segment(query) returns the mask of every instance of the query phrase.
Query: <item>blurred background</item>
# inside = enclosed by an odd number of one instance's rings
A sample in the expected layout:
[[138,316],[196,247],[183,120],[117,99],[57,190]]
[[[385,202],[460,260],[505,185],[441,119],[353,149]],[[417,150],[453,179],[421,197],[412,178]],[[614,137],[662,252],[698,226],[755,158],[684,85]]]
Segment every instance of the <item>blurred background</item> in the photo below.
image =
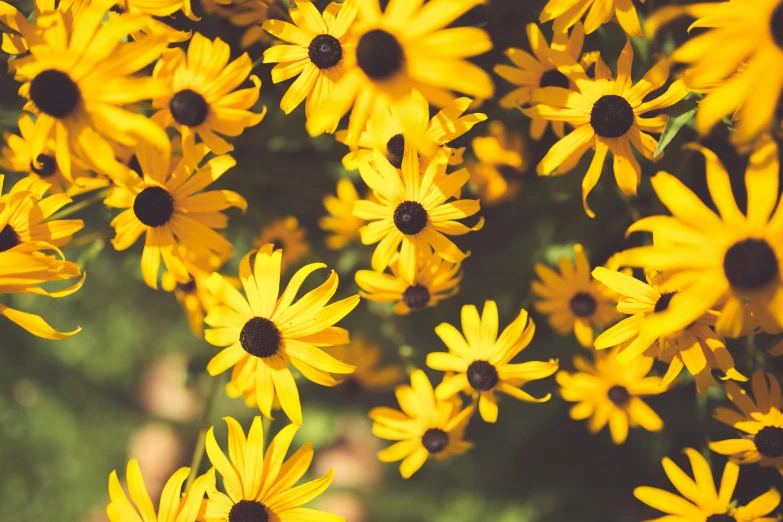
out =
[[[97,203],[77,213],[87,224],[65,253],[88,273],[84,288],[66,299],[54,300],[21,295],[0,296],[1,302],[41,315],[60,331],[82,326],[82,333],[61,343],[35,338],[4,319],[0,326],[0,521],[96,522],[106,520],[107,480],[113,468],[122,476],[129,457],[138,459],[153,500],[173,470],[190,462],[211,380],[203,370],[217,349],[193,334],[173,294],[147,288],[140,275],[141,242],[127,252],[116,252],[110,244],[112,211]],[[648,401],[666,423],[661,433],[632,430],[624,446],[612,445],[607,429],[592,437],[583,422],[572,421],[552,378],[529,385],[534,395],[556,394],[550,402],[538,405],[503,399],[498,424],[489,426],[475,416],[466,435],[477,447],[460,458],[428,463],[410,481],[401,480],[396,464],[381,464],[374,453],[387,444],[373,437],[367,412],[376,405],[397,406],[393,393],[323,388],[299,378],[305,423],[298,433],[295,448],[310,439],[317,449],[311,476],[335,467],[334,485],[313,506],[343,515],[353,522],[440,521],[553,522],[634,521],[661,516],[634,499],[632,489],[642,484],[670,489],[659,460],[667,454],[684,466],[683,447],[704,449],[706,439],[730,438],[734,431],[710,418],[716,404],[728,405],[721,389],[699,399],[692,382],[683,377],[675,388]],[[658,166],[642,160],[644,175],[638,198],[626,201],[617,189],[608,166],[590,201],[598,217],[590,220],[583,212],[579,192],[586,163],[561,178],[537,179],[534,166],[556,140],[550,129],[539,144],[528,140],[522,189],[515,199],[494,207],[483,206],[486,228],[456,241],[473,254],[465,262],[461,293],[437,306],[406,317],[392,315],[390,308],[365,301],[340,324],[382,348],[385,362],[407,368],[423,367],[427,352],[444,349],[433,328],[441,322],[458,324],[460,306],[492,299],[498,303],[502,328],[524,307],[532,311],[531,285],[534,262],[554,264],[561,255],[572,256],[574,243],[583,243],[594,267],[619,250],[641,242],[643,237],[624,238],[624,230],[635,218],[662,211],[648,180],[658,169],[675,173],[690,187],[706,195],[703,160],[680,152],[680,145],[697,137],[687,125],[669,146]],[[372,248],[355,243],[338,251],[328,250],[318,226],[323,196],[334,192],[337,179],[357,176],[340,165],[346,148],[327,135],[312,140],[304,129],[303,107],[286,118],[277,105],[288,84],[272,85],[269,65],[261,64],[253,71],[263,79],[262,101],[270,109],[264,121],[234,141],[237,164],[216,185],[240,192],[251,204],[246,216],[232,210],[228,236],[237,249],[222,273],[236,274],[237,263],[263,227],[284,216],[296,216],[307,233],[311,253],[288,272],[307,262],[324,261],[342,276],[337,299],[358,292],[352,276],[357,269],[368,268]],[[455,25],[481,25],[490,32],[496,49],[476,60],[487,70],[506,60],[501,51],[511,46],[529,50],[524,25],[537,19],[544,0],[494,0],[459,19]],[[560,358],[561,368],[572,369],[571,356],[584,351],[573,337],[556,337],[541,315],[531,312],[539,328],[525,359]],[[764,357],[774,340],[761,335],[730,343],[739,370],[748,375],[763,364],[776,373],[783,370],[783,361]],[[659,54],[685,39],[687,20],[667,27],[655,44],[635,39],[634,79],[639,79]],[[735,497],[743,504],[783,481],[776,470],[743,466]],[[221,388],[209,417],[223,445],[227,436],[221,416],[234,416],[247,428],[257,411],[246,407],[242,399],[229,399]],[[733,154],[723,127],[702,142],[719,154],[729,168],[740,205],[744,201],[743,174],[747,159]],[[212,14],[196,24],[180,18],[173,24],[228,41],[238,57],[243,30]],[[611,23],[587,38],[585,50],[599,50],[612,68],[626,38],[619,27]],[[11,75],[0,76],[1,128],[14,131],[22,103]],[[518,110],[503,110],[491,99],[476,110],[504,123],[509,131],[527,135],[528,121]],[[488,133],[485,122],[456,142],[471,160],[470,139]],[[642,15],[670,2],[649,0],[639,8]],[[254,61],[261,57],[265,43],[256,43],[247,50]],[[495,75],[498,98],[512,87]],[[724,458],[711,453],[713,469],[722,472]],[[327,272],[312,275],[312,286],[325,280]],[[282,414],[271,426],[274,432],[286,424]]]

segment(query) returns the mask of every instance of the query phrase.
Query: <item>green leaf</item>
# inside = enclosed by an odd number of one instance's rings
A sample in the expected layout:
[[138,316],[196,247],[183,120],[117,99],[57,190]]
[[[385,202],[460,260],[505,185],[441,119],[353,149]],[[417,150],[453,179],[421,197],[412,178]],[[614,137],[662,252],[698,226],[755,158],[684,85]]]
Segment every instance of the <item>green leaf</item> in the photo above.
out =
[[671,107],[669,113],[669,117],[654,153],[654,157],[658,157],[686,123],[690,121],[696,113],[698,102],[697,97],[690,95]]

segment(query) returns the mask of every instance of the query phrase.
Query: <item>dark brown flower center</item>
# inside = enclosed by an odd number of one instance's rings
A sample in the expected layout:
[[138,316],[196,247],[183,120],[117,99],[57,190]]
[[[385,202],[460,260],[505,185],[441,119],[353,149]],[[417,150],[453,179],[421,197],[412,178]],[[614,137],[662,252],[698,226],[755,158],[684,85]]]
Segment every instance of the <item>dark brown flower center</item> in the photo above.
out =
[[308,54],[310,61],[320,69],[327,69],[335,66],[342,60],[342,47],[339,41],[333,36],[326,34],[318,34],[311,42],[308,48]]
[[241,500],[232,506],[228,516],[228,522],[269,522],[269,515],[265,506],[261,503],[257,501],[247,500]]
[[659,298],[656,302],[654,308],[654,312],[659,313],[665,311],[668,307],[670,303],[676,292],[670,292],[661,294]]
[[440,428],[430,428],[421,436],[422,444],[430,454],[436,454],[445,450],[448,445],[448,434]]
[[404,60],[403,48],[395,36],[381,29],[374,29],[361,36],[357,45],[356,52],[357,64],[367,76],[373,80],[385,80],[397,73],[401,67]]
[[569,88],[569,79],[557,69],[551,69],[543,73],[540,80],[540,87],[552,87]]
[[589,317],[594,313],[597,307],[597,303],[595,299],[591,294],[581,292],[574,295],[569,302],[570,309],[575,316],[580,317]]
[[134,213],[139,220],[145,225],[152,227],[159,227],[169,222],[174,211],[174,200],[168,191],[162,187],[158,186],[151,186],[144,189],[135,197],[133,208]]
[[773,39],[779,48],[783,49],[783,1],[774,10],[770,19],[770,28]]
[[470,386],[477,391],[486,391],[490,390],[496,386],[499,380],[498,373],[495,367],[487,361],[482,360],[478,360],[471,363],[467,370],[467,376]]
[[625,135],[634,123],[635,116],[632,108],[626,99],[621,96],[615,95],[605,95],[598,99],[593,106],[591,113],[590,122],[596,134],[601,137],[606,138],[617,138]]
[[176,93],[171,99],[169,103],[169,107],[173,117],[176,121],[182,125],[193,127],[197,126],[205,121],[209,107],[206,101],[202,95],[190,89],[185,89]]
[[626,404],[630,398],[630,394],[625,386],[615,385],[608,389],[607,395],[611,402],[618,406],[622,406]]
[[20,243],[20,239],[18,235],[9,223],[0,231],[0,252],[4,252],[14,247]]
[[757,290],[765,286],[778,276],[778,263],[775,253],[766,241],[757,239],[747,239],[736,243],[727,250],[724,258],[723,267],[725,275],[731,285],[739,289],[749,291]]
[[81,94],[78,85],[64,72],[54,69],[48,69],[41,72],[31,81],[29,95],[34,104],[44,113],[55,118],[64,118],[71,114],[77,107],[81,99]]
[[394,167],[398,169],[402,168],[402,164],[404,153],[404,138],[402,134],[395,134],[387,143],[387,153],[386,158]]
[[45,178],[52,176],[56,169],[56,162],[54,158],[45,154],[39,154],[36,158],[41,167],[36,167],[32,160],[30,164],[30,169],[40,177]]
[[282,337],[280,332],[276,325],[269,319],[260,317],[254,317],[245,323],[240,333],[239,341],[242,347],[248,354],[261,358],[267,358],[277,353],[280,347]]
[[185,293],[190,293],[196,291],[196,281],[192,277],[185,283],[177,283],[176,286],[177,290],[181,291]]
[[431,296],[427,287],[417,284],[416,285],[408,286],[402,295],[402,301],[407,307],[413,311],[417,311],[423,309],[429,304]]
[[428,218],[427,212],[420,203],[413,201],[404,201],[398,205],[394,212],[393,219],[395,225],[403,234],[410,235],[414,235],[418,233],[426,226]]
[[770,458],[777,458],[783,456],[783,428],[780,427],[766,426],[759,431],[754,437],[754,441],[756,448],[761,455]]

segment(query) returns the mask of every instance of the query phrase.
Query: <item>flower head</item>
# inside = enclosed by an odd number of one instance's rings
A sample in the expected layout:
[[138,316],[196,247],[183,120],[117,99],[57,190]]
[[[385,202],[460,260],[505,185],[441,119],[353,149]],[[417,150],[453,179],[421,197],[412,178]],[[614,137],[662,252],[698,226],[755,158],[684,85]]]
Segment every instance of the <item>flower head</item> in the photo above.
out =
[[507,131],[502,122],[493,120],[488,126],[489,135],[472,138],[472,149],[477,161],[468,164],[468,169],[471,174],[471,183],[476,186],[481,201],[488,205],[496,205],[513,199],[520,192],[528,165],[527,152],[523,136],[519,133]]
[[247,28],[240,39],[240,45],[244,50],[258,42],[270,44],[275,38],[263,30],[261,25],[270,18],[272,6],[280,0],[201,0],[201,4],[205,14],[222,18],[226,20],[234,27]]
[[266,244],[272,244],[275,249],[283,249],[282,265],[281,269],[283,273],[291,266],[299,262],[309,254],[310,250],[310,246],[306,238],[306,230],[300,226],[297,218],[293,216],[288,216],[274,221],[271,224],[263,228],[260,233],[254,241],[254,248],[260,248]]
[[319,227],[324,231],[330,234],[326,238],[327,247],[334,250],[338,250],[359,239],[360,235],[360,229],[366,224],[365,220],[353,215],[354,202],[361,199],[352,182],[344,178],[337,181],[336,196],[330,194],[323,197],[323,203],[329,215],[319,218]]
[[633,4],[634,0],[549,0],[543,9],[539,19],[542,24],[554,19],[553,30],[555,34],[564,33],[587,13],[584,23],[584,32],[590,34],[597,30],[600,26],[609,22],[615,17],[625,32],[630,36],[643,36],[637,13]]
[[398,365],[381,365],[382,350],[378,345],[370,343],[362,335],[354,335],[350,344],[332,347],[328,351],[335,358],[345,363],[356,367],[355,371],[342,379],[340,386],[347,394],[354,394],[361,391],[382,391],[387,390],[400,381],[404,375],[403,369]]

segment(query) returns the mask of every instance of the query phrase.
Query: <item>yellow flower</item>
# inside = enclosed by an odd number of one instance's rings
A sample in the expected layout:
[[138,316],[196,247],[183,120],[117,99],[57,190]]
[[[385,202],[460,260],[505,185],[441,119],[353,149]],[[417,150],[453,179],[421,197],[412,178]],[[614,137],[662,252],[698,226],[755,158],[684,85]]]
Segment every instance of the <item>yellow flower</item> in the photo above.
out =
[[0,151],[0,167],[15,172],[25,173],[33,180],[41,180],[50,184],[49,193],[60,193],[64,192],[71,196],[82,194],[107,186],[109,180],[94,177],[86,166],[77,158],[71,157],[72,167],[71,180],[65,177],[58,166],[55,157],[55,139],[49,139],[42,153],[37,156],[37,163],[32,161],[33,142],[35,129],[35,124],[29,114],[23,112],[18,121],[21,136],[7,132],[3,134],[3,140],[5,144]]
[[670,515],[657,520],[675,520],[685,522],[772,522],[780,518],[762,518],[777,507],[780,501],[780,494],[774,488],[752,501],[746,506],[735,508],[731,503],[739,473],[739,467],[733,462],[726,463],[718,492],[716,488],[708,462],[699,452],[691,448],[685,448],[685,452],[693,470],[693,479],[671,460],[667,457],[662,460],[664,470],[668,478],[682,496],[657,488],[644,486],[635,488],[633,496],[649,506]]
[[646,217],[630,227],[628,232],[647,231],[666,239],[668,243],[630,249],[617,256],[622,265],[661,270],[676,280],[681,291],[671,302],[667,311],[649,324],[645,336],[665,328],[684,328],[712,307],[721,309],[716,328],[719,334],[735,337],[741,334],[746,323],[744,309],[749,307],[755,320],[769,333],[780,332],[783,326],[783,205],[779,205],[779,165],[777,144],[768,137],[757,142],[744,176],[748,194],[746,215],[741,212],[734,198],[729,175],[715,153],[696,145],[691,146],[706,156],[707,187],[720,215],[714,212],[677,178],[665,172],[659,173],[651,180],[656,194],[673,215]]
[[783,415],[781,411],[781,387],[775,375],[759,369],[752,376],[751,384],[755,401],[735,383],[726,383],[726,394],[740,411],[736,411],[721,407],[715,409],[714,418],[738,430],[749,434],[739,438],[713,442],[709,444],[711,450],[730,457],[740,464],[759,463],[763,466],[774,466],[783,475]]
[[643,36],[637,13],[632,0],[549,0],[543,9],[539,19],[542,24],[554,19],[553,30],[556,34],[565,32],[587,13],[584,23],[584,29],[587,34],[591,34],[602,25],[608,23],[615,15],[623,30],[630,36]]
[[332,326],[357,306],[360,298],[357,294],[326,306],[337,289],[338,275],[332,271],[327,281],[294,303],[295,297],[306,277],[317,269],[325,267],[324,263],[312,263],[298,270],[293,276],[283,293],[279,296],[282,251],[269,244],[264,246],[255,256],[254,268],[251,272],[250,259],[252,252],[244,256],[239,266],[239,275],[246,297],[242,295],[219,274],[213,274],[207,285],[222,306],[214,307],[207,315],[204,322],[215,328],[205,331],[205,339],[215,346],[226,347],[209,362],[207,369],[213,377],[234,366],[232,379],[238,390],[246,391],[254,380],[259,408],[266,418],[271,416],[272,401],[276,393],[284,411],[291,421],[298,425],[303,422],[298,390],[288,364],[292,364],[307,379],[324,386],[333,386],[338,383],[329,373],[350,374],[355,367],[339,362],[319,348],[349,343],[347,330]]
[[[537,25],[532,23],[526,26],[528,39],[534,55],[517,48],[508,48],[504,54],[513,62],[514,66],[501,64],[494,67],[494,72],[517,87],[499,100],[500,106],[506,108],[518,108],[531,102],[533,91],[540,88],[549,87],[569,88],[575,91],[575,86],[571,80],[557,69],[555,62],[550,57],[550,51],[566,52],[576,61],[580,61],[584,40],[584,30],[581,23],[577,21],[570,35],[566,32],[554,34],[550,46]],[[531,139],[538,141],[547,129],[548,121],[542,118],[533,118],[530,128]],[[562,138],[564,134],[564,121],[554,121],[551,126],[556,135]]]
[[619,319],[619,314],[615,311],[616,295],[603,284],[592,278],[590,265],[582,246],[578,244],[574,246],[575,261],[573,265],[565,256],[559,259],[559,273],[540,263],[535,264],[535,270],[541,280],[532,282],[532,290],[540,299],[535,301],[534,306],[538,312],[547,315],[551,327],[561,335],[566,335],[573,332],[581,345],[586,348],[594,348],[594,327],[603,328]]
[[726,375],[722,379],[748,380],[735,369],[734,361],[723,340],[711,329],[715,322],[715,313],[708,313],[696,318],[684,328],[671,327],[653,334],[649,329],[649,324],[657,320],[671,308],[671,304],[679,292],[671,283],[657,275],[648,275],[648,285],[629,275],[599,267],[592,272],[594,278],[623,297],[617,305],[617,311],[630,316],[604,332],[595,340],[595,348],[600,350],[621,345],[618,361],[624,365],[641,356],[657,357],[670,365],[661,382],[661,386],[667,386],[676,378],[684,367],[693,375],[699,393],[706,393],[710,387],[718,385],[711,373],[713,369],[719,369]]
[[159,17],[167,17],[176,13],[181,10],[191,20],[197,21],[200,19],[194,15],[191,5],[191,0],[115,0],[115,11],[122,13],[127,12],[135,14],[138,13]]
[[275,84],[298,76],[281,100],[280,107],[287,115],[306,99],[305,114],[310,119],[314,109],[328,99],[334,90],[343,70],[342,60],[347,50],[348,32],[357,14],[357,4],[352,0],[346,0],[343,4],[331,3],[322,15],[310,0],[296,0],[296,9],[288,11],[296,26],[282,20],[268,20],[263,23],[262,28],[280,39],[294,45],[276,45],[266,50],[263,59],[264,63],[278,63],[272,70],[272,79]]
[[354,335],[350,344],[330,348],[329,353],[337,359],[345,363],[356,367],[355,371],[348,376],[344,377],[340,385],[343,390],[350,394],[354,394],[363,391],[384,391],[389,389],[400,381],[404,375],[403,369],[398,365],[391,365],[379,366],[382,355],[381,349],[378,345],[370,343],[361,335]]
[[498,410],[496,392],[502,392],[523,401],[536,403],[549,401],[551,393],[538,400],[519,388],[530,381],[545,378],[554,374],[558,368],[558,360],[552,359],[547,362],[535,361],[510,365],[511,360],[529,345],[535,332],[535,326],[532,320],[528,321],[528,313],[523,308],[516,319],[498,336],[498,313],[496,303],[489,300],[485,302],[481,319],[474,304],[462,306],[462,326],[465,337],[452,325],[443,322],[435,328],[435,332],[449,349],[449,353],[443,352],[430,353],[427,357],[427,366],[436,370],[457,373],[452,376],[446,377],[436,390],[436,397],[442,401],[452,397],[461,391],[479,396],[479,409],[482,419],[487,422],[497,422]]
[[337,181],[336,196],[330,194],[323,197],[323,203],[329,215],[319,218],[319,226],[323,231],[330,233],[325,240],[327,247],[334,250],[338,250],[359,239],[360,235],[360,229],[365,225],[366,221],[353,215],[354,202],[361,199],[352,182],[344,178]]
[[128,463],[126,477],[131,500],[135,503],[135,508],[128,499],[118,479],[116,470],[111,473],[109,479],[109,493],[111,500],[107,507],[106,512],[111,522],[174,522],[195,522],[201,510],[206,489],[210,481],[214,482],[214,469],[195,479],[189,489],[181,494],[181,490],[191,471],[188,467],[179,468],[168,480],[162,491],[157,516],[144,482],[137,460],[132,458]]
[[[179,251],[179,244],[198,256],[227,255],[232,249],[232,244],[214,230],[226,228],[228,219],[221,211],[234,206],[246,211],[247,203],[238,193],[225,190],[200,192],[236,164],[235,160],[227,155],[214,157],[196,171],[184,157],[172,166],[169,156],[147,146],[141,146],[135,151],[142,174],[129,171],[130,183],[118,185],[111,190],[104,203],[109,207],[125,209],[110,222],[116,233],[112,243],[117,251],[127,250],[145,233],[145,243],[141,261],[142,276],[151,288],[157,288],[158,274],[161,260],[178,282],[185,284],[191,279]],[[208,152],[204,146],[197,146],[194,161],[197,166]]]
[[483,228],[483,217],[472,229],[456,221],[475,214],[480,210],[479,200],[458,200],[446,203],[469,179],[470,175],[465,168],[446,176],[447,159],[442,151],[431,161],[422,178],[417,156],[411,144],[406,144],[402,167],[402,176],[376,148],[374,166],[364,162],[360,167],[361,177],[374,193],[378,202],[361,200],[354,203],[354,214],[370,222],[360,230],[362,243],[367,245],[378,243],[371,260],[373,270],[382,272],[389,264],[400,246],[398,270],[404,280],[413,284],[416,268],[434,251],[450,263],[460,263],[466,256],[446,235],[461,235]]
[[[379,150],[395,168],[401,168],[405,142],[410,141],[416,149],[424,170],[431,159],[440,149],[444,150],[448,157],[449,165],[461,165],[464,147],[455,149],[446,144],[466,133],[475,125],[488,119],[485,114],[479,113],[463,114],[470,106],[473,100],[464,97],[453,100],[433,117],[429,119],[429,105],[423,95],[414,89],[407,103],[403,106],[398,104],[376,111],[369,120],[358,141],[358,150],[350,152],[343,158],[343,166],[349,170],[356,170],[362,162],[373,162],[373,150]],[[347,132],[339,131],[335,136],[337,140],[347,144]]]
[[33,147],[30,152],[35,168],[43,168],[37,160],[52,139],[55,143],[55,159],[65,178],[72,179],[71,158],[72,152],[97,172],[121,179],[127,174],[127,168],[116,160],[109,139],[134,147],[147,141],[168,154],[169,141],[163,129],[151,120],[122,106],[163,95],[167,89],[165,83],[155,78],[133,75],[155,60],[167,46],[168,40],[163,36],[151,36],[137,42],[123,43],[125,36],[144,27],[151,18],[141,15],[123,15],[101,24],[101,20],[113,2],[100,1],[89,4],[70,20],[62,11],[54,11],[38,20],[39,24],[20,27],[20,31],[30,46],[29,53],[9,62],[9,67],[23,84],[18,93],[29,100],[24,109],[36,114]]
[[[181,49],[171,49],[165,52],[162,59],[157,63],[153,72],[154,77],[165,81],[169,87],[167,93],[153,97],[153,107],[160,109],[152,118],[165,128],[173,124],[182,137],[184,155],[189,160],[195,157],[195,139],[197,134],[207,147],[216,154],[224,154],[233,150],[233,146],[218,134],[229,136],[239,136],[246,127],[258,125],[267,111],[264,106],[259,114],[248,111],[257,103],[262,80],[251,74],[252,63],[246,52],[229,64],[230,47],[218,37],[212,42],[197,32],[190,41],[187,54]],[[236,90],[247,78],[253,83],[253,87]]]
[[468,168],[471,174],[471,181],[476,187],[481,201],[488,205],[496,205],[515,198],[521,189],[523,184],[522,180],[528,167],[527,163],[525,142],[523,137],[520,133],[508,132],[501,121],[493,121],[488,126],[489,135],[472,138],[472,149],[478,161],[469,163]]
[[[274,39],[261,28],[261,24],[270,18],[271,10],[268,0],[201,0],[202,9],[206,15],[215,16],[226,19],[230,24],[236,27],[247,28],[240,39],[240,46],[245,49],[256,43],[270,44]],[[271,4],[280,3],[280,0],[271,0]]]
[[[79,219],[61,219],[51,220],[55,213],[72,201],[70,197],[62,193],[44,197],[50,186],[48,183],[28,177],[17,182],[9,192],[0,196],[0,253],[11,250],[29,252],[53,245],[59,247],[67,245],[74,234],[83,228],[84,222]],[[0,174],[0,194],[2,192],[4,176]]]
[[334,128],[336,122],[353,107],[349,122],[347,140],[351,147],[355,148],[369,116],[392,103],[403,101],[416,88],[432,104],[442,107],[453,101],[452,89],[480,99],[488,99],[493,96],[494,86],[488,73],[463,59],[489,51],[493,47],[487,31],[473,27],[443,28],[484,0],[431,0],[426,5],[408,0],[391,0],[382,14],[378,0],[356,0],[359,10],[358,20],[352,28],[351,37],[344,48],[343,63],[343,75],[328,98],[307,120],[307,128],[311,135],[317,135]]
[[283,273],[291,266],[299,262],[309,254],[310,250],[310,246],[306,239],[306,230],[300,226],[296,217],[292,216],[288,216],[277,220],[262,229],[259,235],[254,241],[254,247],[258,249],[269,243],[273,245],[275,249],[283,249],[283,254],[281,270]]
[[640,397],[659,394],[668,390],[668,386],[660,386],[660,378],[647,376],[655,360],[651,358],[638,358],[623,367],[617,360],[617,350],[608,353],[594,352],[595,365],[580,356],[574,357],[574,365],[577,372],[572,373],[561,371],[555,376],[560,388],[560,392],[564,400],[578,403],[570,409],[570,417],[575,420],[588,419],[588,428],[591,433],[596,434],[608,423],[613,443],[622,444],[627,438],[629,427],[641,427],[649,431],[657,432],[663,428],[663,421]]
[[370,270],[360,270],[356,272],[355,279],[358,286],[364,291],[359,295],[372,301],[381,302],[396,302],[393,309],[396,314],[404,315],[430,307],[436,306],[442,301],[456,295],[459,291],[459,284],[462,278],[461,263],[450,263],[444,260],[436,253],[432,253],[416,271],[413,280],[410,284],[401,277],[398,267],[399,256],[395,256],[389,266],[393,274],[381,273]]
[[658,143],[649,133],[662,133],[667,120],[666,114],[645,118],[644,114],[672,106],[688,93],[681,80],[676,81],[662,94],[648,101],[643,99],[664,85],[668,78],[669,66],[665,60],[660,60],[637,84],[632,84],[631,75],[633,52],[629,39],[617,61],[617,79],[613,79],[611,72],[599,57],[595,65],[596,79],[589,79],[581,66],[569,54],[550,52],[550,58],[556,62],[559,70],[574,82],[578,90],[548,87],[533,92],[532,101],[539,104],[523,111],[527,116],[543,118],[550,121],[565,121],[576,128],[553,146],[537,166],[537,173],[544,176],[557,175],[572,169],[588,149],[595,148],[595,154],[582,183],[583,204],[587,215],[595,217],[587,204],[587,196],[598,182],[607,155],[610,151],[614,157],[614,173],[619,187],[626,196],[635,196],[641,175],[641,168],[633,153],[632,147],[650,160],[654,160],[654,153]]
[[464,432],[474,411],[474,404],[462,409],[459,398],[447,400],[437,399],[429,380],[423,370],[415,370],[411,375],[411,385],[401,385],[396,388],[397,398],[402,411],[384,407],[377,407],[370,411],[370,418],[374,421],[373,433],[380,438],[398,442],[377,453],[381,462],[393,462],[402,460],[399,470],[403,478],[409,478],[424,465],[429,458],[440,460],[456,455],[461,455],[473,447],[472,443],[464,440]]
[[[57,253],[61,259],[38,252],[31,252],[32,248],[44,250],[44,247],[29,244],[7,251],[0,252],[0,296],[11,294],[24,294],[41,295],[54,298],[66,297],[77,291],[83,284],[87,274],[82,274],[77,264],[63,260],[61,252],[54,247],[49,248]],[[0,314],[36,336],[48,339],[61,340],[72,336],[81,331],[81,326],[71,332],[60,332],[52,328],[39,316],[14,309],[0,303]],[[81,280],[68,288],[49,292],[36,285],[46,282],[72,279],[82,275]],[[0,205],[0,213],[4,206]]]
[[214,428],[209,429],[206,439],[206,452],[212,464],[222,477],[225,494],[215,489],[214,474],[212,482],[207,488],[208,501],[203,517],[208,522],[273,521],[345,522],[344,518],[326,512],[300,507],[317,497],[327,489],[333,479],[333,469],[321,478],[295,486],[308,469],[314,454],[312,445],[308,442],[292,455],[288,460],[284,460],[298,427],[290,424],[278,432],[264,452],[264,434],[260,417],[255,417],[247,436],[237,421],[230,417],[225,417],[229,432],[228,457],[220,448],[214,436]]

